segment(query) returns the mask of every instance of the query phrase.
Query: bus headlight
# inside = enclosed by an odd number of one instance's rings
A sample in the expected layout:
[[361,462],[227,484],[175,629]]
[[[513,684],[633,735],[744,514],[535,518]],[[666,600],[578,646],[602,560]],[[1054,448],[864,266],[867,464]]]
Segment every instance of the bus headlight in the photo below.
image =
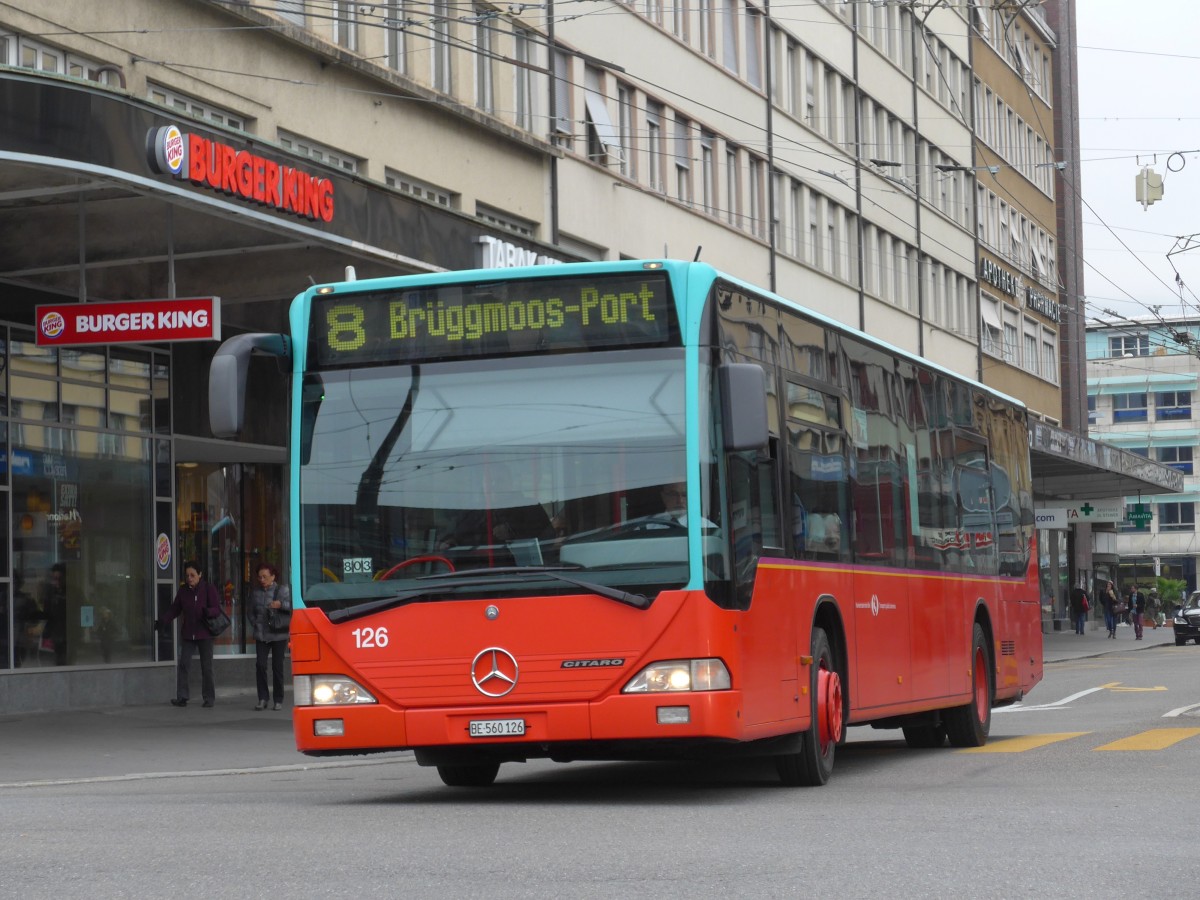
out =
[[293,678],[294,688],[295,706],[325,706],[376,703],[377,699],[355,681],[340,675],[298,675]]
[[670,660],[657,662],[645,667],[624,686],[623,693],[652,693],[729,690],[731,686],[730,674],[724,663],[715,657],[689,660]]

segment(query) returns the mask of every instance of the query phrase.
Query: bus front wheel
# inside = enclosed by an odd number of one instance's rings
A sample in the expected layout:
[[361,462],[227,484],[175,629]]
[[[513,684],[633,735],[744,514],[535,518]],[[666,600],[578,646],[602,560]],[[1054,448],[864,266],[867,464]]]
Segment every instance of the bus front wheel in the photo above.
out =
[[437,765],[438,774],[445,785],[453,787],[486,787],[492,785],[498,775],[499,763],[476,765]]
[[975,622],[973,630],[970,673],[972,690],[971,701],[966,705],[947,710],[943,718],[950,745],[962,748],[984,746],[990,732],[993,691],[991,673],[991,658],[985,632],[981,624]]
[[802,736],[802,745],[800,751],[776,757],[776,766],[781,781],[787,786],[818,786],[826,784],[832,772],[836,747],[844,732],[842,687],[829,640],[824,630],[818,627],[812,631],[812,662],[810,668],[809,686],[811,715],[810,726]]

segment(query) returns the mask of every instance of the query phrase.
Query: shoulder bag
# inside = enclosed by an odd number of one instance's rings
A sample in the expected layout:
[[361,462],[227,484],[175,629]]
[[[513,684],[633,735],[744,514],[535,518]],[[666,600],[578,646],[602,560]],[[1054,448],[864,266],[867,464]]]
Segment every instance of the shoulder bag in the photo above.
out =
[[[291,613],[281,608],[274,608],[268,607],[267,611],[266,624],[267,630],[272,633],[287,633],[290,629],[290,623]],[[277,586],[273,586],[271,596],[269,602],[273,601],[278,595],[278,590]]]
[[207,629],[213,637],[217,637],[229,628],[231,621],[218,602],[216,615],[205,617],[205,624]]

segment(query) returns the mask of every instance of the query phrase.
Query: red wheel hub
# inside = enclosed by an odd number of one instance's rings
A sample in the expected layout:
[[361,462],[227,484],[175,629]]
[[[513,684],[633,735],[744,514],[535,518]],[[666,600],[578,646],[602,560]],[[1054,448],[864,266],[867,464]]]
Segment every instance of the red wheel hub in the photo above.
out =
[[843,708],[841,682],[838,673],[822,666],[817,672],[817,699],[818,735],[821,746],[840,740],[843,722]]

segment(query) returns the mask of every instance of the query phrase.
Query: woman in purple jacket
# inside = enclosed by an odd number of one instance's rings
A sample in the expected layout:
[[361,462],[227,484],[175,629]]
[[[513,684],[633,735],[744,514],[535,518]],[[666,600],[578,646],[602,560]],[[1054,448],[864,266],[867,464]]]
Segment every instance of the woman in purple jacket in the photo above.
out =
[[177,664],[177,696],[169,701],[175,707],[186,707],[189,697],[189,669],[192,653],[198,649],[201,665],[203,707],[213,707],[215,699],[215,687],[213,675],[213,649],[214,639],[206,624],[207,618],[217,615],[220,610],[220,598],[215,586],[205,580],[197,562],[189,559],[184,566],[185,580],[164,616],[154,624],[160,631],[176,618],[180,619],[180,645]]

